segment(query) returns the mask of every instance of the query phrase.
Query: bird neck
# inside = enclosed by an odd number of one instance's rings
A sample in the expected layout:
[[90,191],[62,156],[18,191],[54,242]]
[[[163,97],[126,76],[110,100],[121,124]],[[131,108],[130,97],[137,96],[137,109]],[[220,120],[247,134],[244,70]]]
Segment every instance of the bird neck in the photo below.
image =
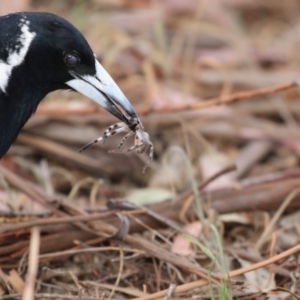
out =
[[32,93],[23,91],[22,95],[19,94],[17,90],[6,95],[0,91],[0,159],[8,150],[11,145],[15,140],[19,132],[26,122],[35,111],[39,102],[45,95],[33,95]]

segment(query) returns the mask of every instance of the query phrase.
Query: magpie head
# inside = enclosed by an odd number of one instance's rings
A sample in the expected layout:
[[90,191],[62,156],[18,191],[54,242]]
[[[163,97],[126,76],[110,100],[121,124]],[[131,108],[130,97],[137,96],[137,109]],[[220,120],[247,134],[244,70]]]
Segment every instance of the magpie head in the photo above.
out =
[[[60,89],[71,89],[79,92],[95,101],[105,109],[121,120],[126,122],[127,118],[122,113],[118,106],[131,117],[136,117],[136,113],[130,103],[114,81],[97,60],[92,50],[82,34],[71,24],[59,16],[48,13],[36,13],[27,12],[11,14],[0,18],[0,28],[2,35],[0,32],[0,91],[9,97],[14,94],[16,90],[25,92],[29,90],[32,98],[36,106],[47,93]],[[9,32],[5,37],[4,32]]]

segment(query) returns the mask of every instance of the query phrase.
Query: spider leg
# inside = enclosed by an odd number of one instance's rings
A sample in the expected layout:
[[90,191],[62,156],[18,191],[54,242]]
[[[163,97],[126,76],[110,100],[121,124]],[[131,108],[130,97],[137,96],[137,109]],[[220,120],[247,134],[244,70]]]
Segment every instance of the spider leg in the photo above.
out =
[[116,123],[108,127],[105,132],[110,132],[114,130],[115,129],[117,129],[127,127],[127,125],[125,123],[121,122],[117,123]]
[[131,152],[137,149],[138,149],[144,145],[144,143],[140,143],[142,144],[138,144],[131,147],[127,149],[123,150],[120,149],[110,150],[109,153],[122,153]]
[[149,144],[148,145],[150,146],[149,157],[148,161],[146,163],[143,168],[142,173],[145,173],[146,168],[148,167],[153,159],[153,156],[154,148],[153,144],[149,141]]
[[125,135],[120,142],[118,146],[118,149],[120,149],[123,145],[127,138],[131,136],[136,132],[133,131],[131,131]]
[[113,125],[112,125],[105,130],[103,135],[100,137],[82,147],[79,151],[79,153],[83,152],[84,151],[102,140],[103,140],[103,145],[104,145],[107,138],[113,135],[124,131],[128,131],[128,128],[126,124],[122,122],[121,122]]
[[141,145],[140,143],[136,149],[136,153],[139,154],[141,154],[145,152],[147,150],[148,146],[149,145],[144,142],[143,141]]
[[105,130],[102,137],[103,141],[103,146],[105,143],[106,139],[110,136],[111,136],[120,132],[127,131],[127,125],[125,123],[121,122],[110,126]]
[[[113,124],[106,129],[101,137],[98,138],[82,147],[79,151],[80,153],[89,148],[95,144],[101,141],[105,144],[106,139],[113,135],[124,132],[126,133],[120,141],[117,149],[108,151],[110,153],[126,153],[134,151],[138,154],[147,153],[149,149],[148,159],[142,170],[143,174],[153,159],[154,149],[153,143],[151,141],[148,133],[144,131],[143,126],[139,119],[135,118],[136,119],[128,119],[127,124],[123,122]],[[133,147],[126,149],[121,149],[127,139],[136,133]]]
[[140,141],[141,146],[138,148],[136,150],[137,153],[140,154],[144,153],[149,147],[149,146],[151,143],[149,139],[149,136],[147,132],[139,131],[137,131],[136,139]]
[[103,139],[103,137],[100,137],[98,138],[82,147],[79,151],[80,154],[82,152],[89,148]]

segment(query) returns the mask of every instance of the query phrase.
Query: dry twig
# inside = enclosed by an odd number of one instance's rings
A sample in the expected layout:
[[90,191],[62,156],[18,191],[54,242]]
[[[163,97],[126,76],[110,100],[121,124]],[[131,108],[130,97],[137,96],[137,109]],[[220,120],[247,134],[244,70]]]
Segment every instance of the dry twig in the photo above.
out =
[[33,227],[31,231],[31,236],[29,250],[29,258],[28,271],[26,279],[26,283],[23,295],[22,300],[34,300],[35,296],[34,297],[35,291],[35,285],[37,274],[39,261],[38,256],[39,256],[40,238],[40,231],[38,227]]

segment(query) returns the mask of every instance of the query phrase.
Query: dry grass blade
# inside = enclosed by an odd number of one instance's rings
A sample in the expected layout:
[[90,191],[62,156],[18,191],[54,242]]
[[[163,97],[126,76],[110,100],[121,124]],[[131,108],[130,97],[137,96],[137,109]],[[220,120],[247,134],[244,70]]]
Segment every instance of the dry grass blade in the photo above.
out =
[[286,197],[286,198],[278,209],[276,213],[273,217],[271,221],[267,226],[259,238],[255,246],[257,250],[261,250],[260,249],[262,246],[270,236],[275,224],[279,219],[280,217],[291,202],[299,192],[300,190],[298,189],[294,190]]

